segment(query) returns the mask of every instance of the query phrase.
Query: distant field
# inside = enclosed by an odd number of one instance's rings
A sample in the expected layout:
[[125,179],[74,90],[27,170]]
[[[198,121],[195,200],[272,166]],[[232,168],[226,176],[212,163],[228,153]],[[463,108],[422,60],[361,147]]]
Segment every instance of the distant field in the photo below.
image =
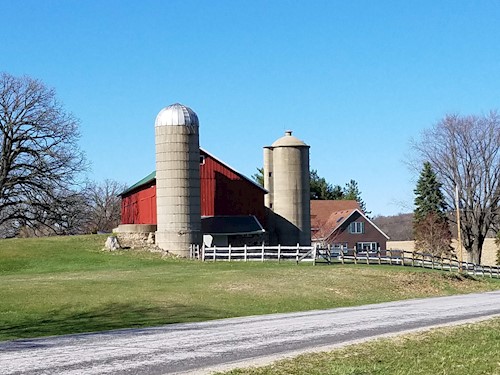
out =
[[388,266],[315,266],[304,264],[270,262],[266,263],[216,263],[174,259],[163,259],[157,254],[136,251],[102,252],[105,236],[75,236],[34,239],[0,240],[0,340],[103,330],[130,327],[141,327],[180,322],[198,321],[229,317],[349,306],[411,298],[474,292],[500,289],[500,280],[486,278],[477,280],[435,271]]
[[[494,238],[486,238],[483,247],[482,255],[482,259],[481,263],[484,265],[489,265],[493,266],[496,265],[497,253],[498,248],[496,244]],[[387,249],[396,249],[410,251],[414,251],[414,241],[387,241]],[[458,246],[456,240],[452,240],[452,247],[456,250]],[[463,255],[463,261],[467,260],[467,254],[462,247]]]
[[280,361],[268,366],[256,368],[239,369],[223,373],[227,375],[368,375],[417,375],[440,374],[467,375],[500,375],[500,317],[486,321],[454,327],[437,329],[428,332],[408,334],[394,338],[377,340],[350,346],[329,352],[302,355],[295,358]]

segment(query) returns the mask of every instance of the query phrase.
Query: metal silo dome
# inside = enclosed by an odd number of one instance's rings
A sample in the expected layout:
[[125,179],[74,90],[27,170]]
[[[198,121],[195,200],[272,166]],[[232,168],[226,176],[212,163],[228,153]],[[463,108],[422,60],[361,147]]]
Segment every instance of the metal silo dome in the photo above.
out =
[[199,122],[198,117],[194,111],[190,108],[179,103],[175,103],[164,108],[160,111],[156,117],[155,126],[192,126],[199,127]]

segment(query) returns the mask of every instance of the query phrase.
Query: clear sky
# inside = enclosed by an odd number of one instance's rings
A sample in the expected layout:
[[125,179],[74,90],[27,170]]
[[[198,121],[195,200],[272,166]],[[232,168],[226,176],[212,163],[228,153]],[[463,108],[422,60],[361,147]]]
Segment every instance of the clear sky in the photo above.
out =
[[262,165],[262,147],[271,144],[288,129],[311,146],[311,167],[333,184],[343,185],[351,179],[357,180],[368,209],[374,215],[413,211],[413,192],[417,175],[405,166],[410,141],[449,112],[481,114],[500,107],[500,0],[319,1],[167,0],[106,1],[80,0],[0,0],[0,71],[38,78],[55,89],[65,108],[81,120],[81,145],[92,165],[89,177],[97,181],[109,178],[131,185],[154,170],[154,119],[164,106],[177,102],[187,105],[197,112],[200,120],[200,145],[208,151],[249,177]]

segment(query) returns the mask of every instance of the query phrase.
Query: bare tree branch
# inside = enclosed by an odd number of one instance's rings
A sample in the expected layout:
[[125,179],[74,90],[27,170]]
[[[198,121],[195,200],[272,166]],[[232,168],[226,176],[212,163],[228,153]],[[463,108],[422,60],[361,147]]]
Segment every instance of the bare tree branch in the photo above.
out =
[[44,226],[57,233],[65,230],[67,223],[63,223],[65,215],[61,211],[77,186],[80,173],[86,170],[87,166],[83,153],[78,146],[79,134],[78,121],[59,104],[55,97],[55,91],[46,87],[42,82],[28,77],[15,77],[3,72],[0,77],[0,225],[16,229],[25,224],[33,227]]

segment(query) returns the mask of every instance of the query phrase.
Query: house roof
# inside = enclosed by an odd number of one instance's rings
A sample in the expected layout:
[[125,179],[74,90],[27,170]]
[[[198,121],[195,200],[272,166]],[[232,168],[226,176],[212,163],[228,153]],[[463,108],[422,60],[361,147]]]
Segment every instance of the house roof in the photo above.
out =
[[[356,212],[361,216],[384,236],[388,239],[390,238],[368,218],[361,210],[357,201],[349,200],[313,200],[311,203],[311,227],[313,231],[313,237],[316,239],[329,237],[334,232],[347,220]],[[322,234],[321,228],[325,229]]]
[[[216,157],[212,154],[200,147],[200,153],[208,156],[217,161],[245,180],[251,183],[266,193],[268,193],[268,191],[251,179],[247,177],[221,160]],[[134,184],[129,187],[117,196],[122,196],[142,186],[147,184],[156,179],[156,171],[153,171],[148,175]]]
[[311,208],[311,223],[312,227],[319,227],[324,225],[328,223],[329,224],[335,223],[337,218],[333,218],[332,215],[334,213],[348,210],[350,211],[360,208],[359,203],[355,200],[311,200],[310,204]]
[[202,228],[202,232],[206,234],[225,235],[259,234],[265,232],[265,231],[260,223],[254,215],[248,215],[246,216],[218,216],[202,217],[201,222]]

